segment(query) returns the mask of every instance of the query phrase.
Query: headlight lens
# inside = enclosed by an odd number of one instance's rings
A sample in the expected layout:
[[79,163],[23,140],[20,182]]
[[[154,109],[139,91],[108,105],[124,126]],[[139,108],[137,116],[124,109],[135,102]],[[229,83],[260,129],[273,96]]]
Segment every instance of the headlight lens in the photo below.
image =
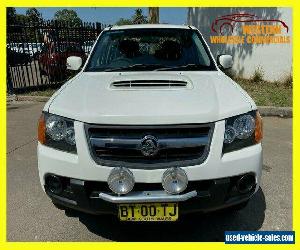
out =
[[236,133],[236,137],[239,139],[246,139],[250,137],[253,133],[255,129],[255,121],[254,117],[248,114],[240,116],[237,118],[236,118],[233,124],[233,128],[235,129]]
[[258,141],[256,134],[262,135],[262,127],[261,118],[258,111],[252,111],[245,114],[233,117],[226,119],[225,124],[225,128],[223,148],[223,153],[234,151],[245,147],[253,145],[259,142],[263,138],[260,136]]
[[74,121],[70,119],[55,115],[47,113],[43,113],[39,121],[39,142],[45,145],[64,151],[75,153],[77,152],[76,147],[75,134],[74,125]]
[[65,120],[61,117],[54,115],[49,115],[47,119],[46,117],[46,133],[50,136],[52,140],[56,141],[60,141],[64,139],[66,136],[67,125]]

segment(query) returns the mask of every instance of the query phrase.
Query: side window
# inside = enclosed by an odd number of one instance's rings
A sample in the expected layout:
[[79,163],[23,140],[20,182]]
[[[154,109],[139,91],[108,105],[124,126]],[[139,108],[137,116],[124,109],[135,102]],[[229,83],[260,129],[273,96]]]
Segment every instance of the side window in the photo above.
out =
[[109,36],[104,35],[101,40],[103,41],[98,41],[99,45],[93,53],[94,55],[93,60],[91,60],[90,65],[92,67],[101,67],[101,65],[106,65],[107,63],[108,62],[112,60],[112,55],[116,56],[114,55],[116,54],[111,51],[115,52],[115,50],[110,48],[115,44],[116,41],[109,38]]

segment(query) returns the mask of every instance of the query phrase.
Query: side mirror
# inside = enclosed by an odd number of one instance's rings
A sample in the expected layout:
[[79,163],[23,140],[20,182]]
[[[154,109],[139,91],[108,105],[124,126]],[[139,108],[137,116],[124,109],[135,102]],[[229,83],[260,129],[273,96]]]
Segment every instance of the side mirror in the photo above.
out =
[[217,62],[218,66],[219,66],[223,69],[230,69],[233,65],[233,59],[231,55],[227,55],[223,54],[225,55],[219,55],[217,58]]
[[67,69],[76,71],[79,70],[82,64],[82,60],[81,57],[73,56],[71,56],[67,58],[67,62],[66,63]]

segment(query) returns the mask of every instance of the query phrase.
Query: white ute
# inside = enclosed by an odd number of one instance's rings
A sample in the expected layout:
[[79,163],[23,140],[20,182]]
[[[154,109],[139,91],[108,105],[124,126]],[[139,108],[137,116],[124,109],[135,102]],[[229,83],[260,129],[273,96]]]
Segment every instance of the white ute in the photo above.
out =
[[196,28],[188,26],[162,25],[131,25],[106,28],[99,36],[85,64],[77,57],[68,57],[67,68],[71,70],[79,70],[78,74],[62,86],[51,98],[45,106],[39,122],[38,141],[38,166],[41,185],[56,206],[97,214],[109,213],[117,215],[121,221],[173,221],[180,218],[180,214],[197,211],[206,212],[230,207],[236,209],[241,209],[259,188],[262,166],[262,121],[254,102],[242,88],[221,71],[232,66],[232,57],[228,55],[220,55],[216,62],[202,36]]

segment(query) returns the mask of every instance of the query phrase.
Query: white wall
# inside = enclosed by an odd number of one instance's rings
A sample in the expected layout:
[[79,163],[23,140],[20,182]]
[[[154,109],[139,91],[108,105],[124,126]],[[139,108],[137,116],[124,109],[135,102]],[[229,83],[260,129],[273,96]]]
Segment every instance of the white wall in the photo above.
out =
[[[234,57],[234,63],[233,70],[239,75],[248,78],[252,76],[257,67],[261,67],[264,72],[264,78],[267,80],[281,80],[291,74],[292,70],[292,8],[275,8],[270,8],[188,8],[188,24],[196,27],[200,30],[210,47],[214,56],[225,53],[230,54]],[[281,34],[290,36],[291,43],[287,44],[262,44],[264,45],[242,44],[231,45],[223,44],[212,44],[210,41],[210,36],[215,35],[211,30],[211,25],[214,19],[219,16],[236,13],[239,13],[244,12],[254,14],[265,19],[279,19],[285,22],[289,27],[289,32],[286,34]],[[234,35],[237,35],[236,30]]]

